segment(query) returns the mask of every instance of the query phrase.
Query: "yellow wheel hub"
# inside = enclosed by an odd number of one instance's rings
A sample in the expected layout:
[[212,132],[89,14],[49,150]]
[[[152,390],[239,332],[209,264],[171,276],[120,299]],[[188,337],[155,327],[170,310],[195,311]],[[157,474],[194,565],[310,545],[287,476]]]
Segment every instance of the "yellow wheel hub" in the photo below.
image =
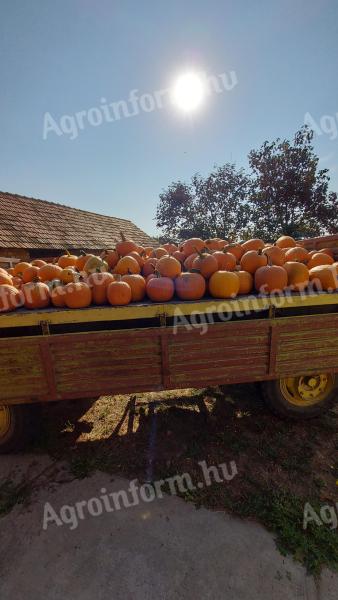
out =
[[11,423],[11,415],[10,410],[8,407],[0,405],[0,440],[5,437],[8,433],[10,429]]
[[327,373],[322,374],[281,379],[280,382],[280,388],[283,395],[290,403],[299,406],[311,406],[321,402],[328,396],[332,389],[334,384],[334,374]]

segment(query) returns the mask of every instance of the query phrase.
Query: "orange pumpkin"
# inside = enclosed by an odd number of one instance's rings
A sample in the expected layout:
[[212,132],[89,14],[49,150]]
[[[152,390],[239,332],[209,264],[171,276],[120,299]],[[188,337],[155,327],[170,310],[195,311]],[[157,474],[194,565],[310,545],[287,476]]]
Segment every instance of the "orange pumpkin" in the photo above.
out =
[[39,267],[39,268],[47,264],[46,261],[39,259],[34,259],[31,263],[32,266]]
[[258,238],[254,238],[246,241],[242,243],[243,254],[249,251],[258,251],[263,249],[265,245],[263,240],[262,240]]
[[305,289],[309,282],[309,271],[306,265],[300,262],[287,261],[284,265],[288,278],[288,285],[292,291],[301,291]]
[[91,289],[88,284],[82,281],[71,283],[67,284],[64,289],[65,291],[65,303],[68,308],[83,308],[87,307],[91,304],[92,300],[92,294]]
[[12,286],[13,284],[13,280],[12,276],[5,272],[6,271],[1,271],[0,274],[0,285],[5,284]]
[[24,284],[21,289],[23,294],[24,304],[26,308],[31,309],[36,309],[45,308],[49,306],[50,302],[50,292],[48,287],[45,283],[41,282],[30,282]]
[[65,286],[59,284],[59,285],[52,286],[52,288],[50,291],[50,296],[52,304],[55,307],[62,308],[66,306],[65,295]]
[[332,291],[338,289],[338,278],[337,271],[334,265],[320,265],[314,267],[310,269],[309,274],[310,280],[316,289],[320,291]]
[[118,253],[115,249],[111,250],[107,250],[101,253],[101,258],[105,261],[107,262],[109,269],[114,269],[120,258],[120,257]]
[[325,265],[332,265],[334,261],[332,257],[325,253],[320,252],[313,254],[313,255],[307,263],[307,265],[308,269],[312,269],[313,267]]
[[67,249],[65,254],[61,256],[60,256],[58,260],[58,264],[62,269],[66,268],[70,266],[76,266],[77,261],[78,257],[74,255],[71,255],[69,251]]
[[216,259],[218,267],[216,270],[223,270],[234,271],[236,267],[236,258],[234,254],[232,252],[224,250],[225,251],[218,251],[214,252],[213,257]]
[[180,262],[183,264],[185,259],[185,257],[184,253],[178,250],[171,255],[175,258]]
[[268,246],[262,250],[262,253],[266,255],[271,263],[278,266],[282,266],[284,264],[285,260],[285,255],[283,250],[277,246]]
[[139,264],[135,258],[126,255],[122,258],[119,261],[116,266],[114,270],[114,273],[122,275],[128,274],[129,273],[138,274],[141,272],[141,268]]
[[133,258],[137,261],[140,266],[141,270],[143,266],[145,261],[143,257],[141,257],[139,253],[135,251],[133,251],[128,254],[128,255],[125,256],[129,256]]
[[162,277],[169,277],[173,279],[178,276],[181,272],[182,268],[180,262],[172,256],[164,256],[157,260],[156,269]]
[[182,300],[197,300],[201,299],[204,295],[206,290],[206,283],[204,277],[200,273],[190,272],[182,273],[175,279],[175,290],[178,297]]
[[203,240],[199,238],[191,238],[187,240],[182,244],[182,251],[186,257],[198,251],[202,251],[205,247],[205,244]]
[[84,271],[84,269],[85,265],[90,258],[94,258],[94,255],[92,254],[88,254],[82,251],[81,252],[80,256],[77,257],[75,267],[80,271]]
[[261,293],[265,293],[282,292],[287,286],[288,282],[288,278],[286,270],[282,266],[274,265],[267,265],[259,268],[255,271],[254,280],[256,290]]
[[240,270],[241,271],[236,271],[236,274],[239,279],[239,287],[238,294],[248,294],[252,291],[254,283],[253,278],[253,277],[249,272]]
[[286,261],[291,262],[299,261],[300,262],[306,261],[308,258],[308,251],[304,248],[300,246],[296,246],[286,250],[285,255]]
[[195,259],[198,255],[198,252],[193,252],[193,253],[186,257],[183,264],[184,264],[184,268],[189,271],[192,267],[193,263]]
[[0,312],[7,312],[12,311],[19,307],[23,305],[23,296],[17,288],[11,285],[7,284],[0,284]]
[[162,247],[160,247],[158,248],[153,250],[151,257],[159,259],[160,258],[164,256],[168,256],[168,253],[166,249]]
[[17,288],[20,289],[21,289],[22,285],[23,285],[23,281],[22,277],[18,276],[14,276],[12,279],[12,285]]
[[234,297],[238,294],[240,286],[240,281],[237,273],[226,271],[216,271],[211,277],[209,281],[209,291],[211,295],[216,298],[230,298]]
[[144,247],[144,256],[148,258],[150,258],[152,253],[153,253],[154,248],[152,247]]
[[173,298],[175,290],[174,281],[168,277],[154,276],[148,279],[146,286],[146,291],[148,298],[154,302],[165,302],[169,301]]
[[131,289],[131,301],[135,302],[139,302],[143,300],[145,296],[146,292],[146,284],[144,278],[139,274],[128,274],[123,276],[121,280],[127,282]]
[[117,242],[116,246],[116,250],[118,254],[122,257],[126,256],[128,254],[133,251],[137,251],[138,246],[135,242],[131,240],[127,240],[123,232],[121,231],[120,233],[121,237],[121,241]]
[[297,244],[294,238],[290,236],[282,236],[278,238],[275,245],[281,248],[288,248],[295,247]]
[[333,265],[336,269],[337,271],[337,275],[338,273],[338,261],[336,262],[334,262]]
[[167,252],[167,253],[171,255],[175,252],[179,250],[178,249],[177,245],[176,245],[172,243],[166,243],[162,245],[164,246],[163,247]]
[[147,260],[146,258],[144,265],[142,269],[142,273],[144,277],[147,277],[149,275],[154,273],[156,268],[157,260],[156,258],[148,258]]
[[245,251],[244,250],[241,244],[237,243],[233,243],[227,245],[223,248],[224,252],[228,252],[234,255],[236,260],[236,262],[240,260]]
[[[14,272],[14,268],[10,268],[7,270],[8,274],[13,276],[15,274]],[[0,269],[0,273],[3,272],[7,272],[3,269]]]
[[240,262],[241,270],[245,270],[252,274],[254,274],[257,269],[263,266],[266,266],[268,262],[268,257],[262,253],[262,250],[251,250],[242,255]]
[[61,281],[65,284],[69,283],[73,283],[79,279],[79,273],[73,268],[70,267],[62,269],[62,270],[59,277]]
[[39,268],[39,276],[42,282],[43,281],[50,281],[54,279],[60,279],[60,275],[62,271],[61,267],[57,265],[51,264],[47,264]]
[[23,271],[22,276],[22,281],[25,283],[31,282],[35,279],[39,279],[39,269],[41,269],[37,266],[31,266],[29,267]]
[[317,250],[322,253],[329,254],[327,255],[334,259],[334,250],[330,248],[325,248]]
[[113,274],[106,272],[100,273],[92,273],[88,278],[87,282],[90,287],[92,291],[92,300],[94,304],[99,305],[105,304],[107,301],[107,288],[115,279]]
[[222,249],[223,245],[222,244],[221,246],[222,242],[219,238],[211,238],[213,239],[208,239],[204,241],[204,243],[205,247],[209,249],[211,251],[217,251]]
[[218,270],[218,261],[213,254],[211,254],[204,252],[199,252],[197,256],[194,260],[192,264],[192,269],[199,271],[202,276],[206,279],[209,279],[214,272]]
[[25,270],[31,266],[31,264],[27,262],[18,262],[14,267],[14,275],[22,275],[24,271]]
[[110,304],[114,306],[121,305],[126,305],[130,303],[132,298],[132,292],[129,284],[125,281],[120,280],[110,283],[107,289],[107,297]]

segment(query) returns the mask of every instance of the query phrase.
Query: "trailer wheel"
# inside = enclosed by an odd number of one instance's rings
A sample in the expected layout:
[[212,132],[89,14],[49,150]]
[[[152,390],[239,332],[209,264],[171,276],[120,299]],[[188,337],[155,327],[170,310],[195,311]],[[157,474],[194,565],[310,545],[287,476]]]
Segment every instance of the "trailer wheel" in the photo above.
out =
[[269,408],[279,417],[297,419],[306,419],[315,417],[325,412],[332,404],[337,394],[335,386],[335,375],[332,373],[323,373],[319,374],[284,378],[261,383],[264,399]]
[[0,454],[5,454],[22,450],[27,443],[31,440],[38,427],[40,410],[40,406],[33,404],[26,404],[24,405],[0,405]]

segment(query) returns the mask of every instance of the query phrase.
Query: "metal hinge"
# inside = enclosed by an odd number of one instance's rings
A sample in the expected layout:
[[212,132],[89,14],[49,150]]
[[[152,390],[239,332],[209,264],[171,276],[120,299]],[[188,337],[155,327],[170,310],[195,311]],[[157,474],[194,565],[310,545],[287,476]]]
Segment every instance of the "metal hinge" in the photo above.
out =
[[167,317],[166,313],[161,313],[158,315],[160,322],[160,326],[162,327],[166,327],[166,321]]

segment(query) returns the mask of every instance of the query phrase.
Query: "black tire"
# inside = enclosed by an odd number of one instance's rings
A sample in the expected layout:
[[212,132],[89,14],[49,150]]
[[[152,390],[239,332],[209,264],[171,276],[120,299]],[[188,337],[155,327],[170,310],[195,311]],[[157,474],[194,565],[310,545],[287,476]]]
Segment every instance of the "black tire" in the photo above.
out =
[[36,435],[40,424],[40,405],[36,404],[26,404],[24,405],[0,405],[0,409],[5,411],[8,418],[8,426],[4,427],[0,434],[0,454],[7,454],[21,451]]
[[[265,382],[261,382],[261,386],[262,394],[266,404],[273,413],[278,417],[299,420],[310,419],[318,416],[326,412],[333,404],[337,397],[337,388],[336,386],[337,380],[333,374],[325,374],[333,379],[333,385],[328,387],[327,392],[318,397],[318,401],[312,404],[308,404],[301,405],[301,401],[298,405],[291,402],[283,392],[283,387],[285,390],[285,383],[286,379],[279,379]],[[295,380],[300,378],[294,378]]]

